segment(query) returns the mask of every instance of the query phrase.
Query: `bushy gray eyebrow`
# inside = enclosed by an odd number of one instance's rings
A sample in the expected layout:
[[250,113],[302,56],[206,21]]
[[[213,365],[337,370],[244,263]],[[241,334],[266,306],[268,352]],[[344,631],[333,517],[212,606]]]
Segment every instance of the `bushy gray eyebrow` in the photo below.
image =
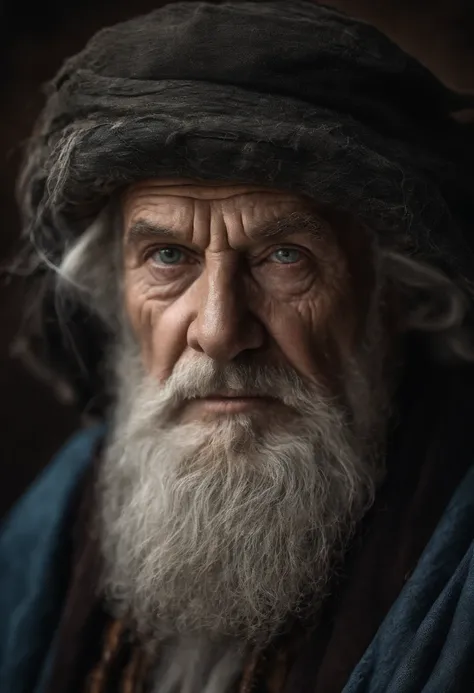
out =
[[[319,239],[323,236],[324,226],[322,220],[312,214],[295,212],[282,218],[263,223],[249,230],[247,234],[250,239],[255,241],[279,237],[283,238],[295,233],[307,233]],[[145,219],[137,219],[128,230],[126,236],[126,246],[131,246],[142,240],[148,240],[155,237],[159,237],[182,242],[182,233],[178,230],[170,229]]]

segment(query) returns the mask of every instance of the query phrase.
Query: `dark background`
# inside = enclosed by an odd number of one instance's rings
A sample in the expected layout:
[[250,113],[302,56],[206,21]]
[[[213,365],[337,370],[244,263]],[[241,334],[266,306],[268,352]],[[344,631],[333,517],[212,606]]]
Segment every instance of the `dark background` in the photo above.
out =
[[[46,0],[32,8],[23,0],[0,0],[0,261],[4,267],[14,253],[19,237],[19,221],[14,198],[14,186],[22,148],[43,102],[41,85],[54,76],[65,58],[81,49],[89,37],[101,27],[153,9],[166,3],[152,0]],[[28,371],[15,353],[15,337],[18,331],[25,301],[25,283],[19,278],[0,284],[0,435],[0,516],[4,513],[79,423],[79,416],[72,407],[60,402],[42,374]],[[374,23],[406,49],[421,59],[450,86],[461,91],[474,91],[474,2],[470,0],[332,0],[332,4]]]

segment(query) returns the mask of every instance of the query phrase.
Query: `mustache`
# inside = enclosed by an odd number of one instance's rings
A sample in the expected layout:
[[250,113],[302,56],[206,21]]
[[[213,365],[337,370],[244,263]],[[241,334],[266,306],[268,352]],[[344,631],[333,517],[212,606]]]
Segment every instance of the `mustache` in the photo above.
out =
[[135,426],[151,426],[162,429],[176,423],[190,400],[218,396],[258,396],[276,400],[275,406],[292,410],[302,424],[316,418],[322,425],[338,412],[344,425],[350,420],[351,413],[341,394],[333,391],[319,379],[305,379],[290,363],[274,358],[266,360],[253,354],[243,355],[229,363],[220,363],[204,354],[187,353],[180,358],[169,373],[161,378],[147,372],[135,340],[125,334],[116,354],[115,367],[118,405],[115,411],[115,420],[128,430]]
[[303,383],[296,372],[288,368],[248,364],[228,364],[220,365],[208,358],[181,363],[174,369],[164,388],[169,391],[170,395],[180,400],[208,397],[224,392],[234,395],[256,395],[272,397],[281,399],[288,394],[288,389],[305,390]]
[[275,399],[290,407],[301,411],[314,405],[315,397],[329,404],[333,397],[314,384],[307,385],[293,368],[279,365],[244,363],[219,364],[207,357],[203,356],[198,358],[187,359],[178,363],[167,380],[158,385],[155,379],[147,377],[142,381],[144,400],[148,401],[148,405],[163,414],[168,411],[172,415],[189,400],[214,396],[221,394],[229,396],[261,396]]

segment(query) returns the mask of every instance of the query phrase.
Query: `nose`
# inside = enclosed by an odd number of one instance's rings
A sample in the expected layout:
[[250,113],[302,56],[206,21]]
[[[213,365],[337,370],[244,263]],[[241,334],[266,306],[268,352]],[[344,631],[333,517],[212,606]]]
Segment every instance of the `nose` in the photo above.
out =
[[198,304],[195,317],[188,329],[188,346],[196,351],[200,352],[219,362],[230,362],[244,351],[259,349],[264,344],[264,328],[258,319],[249,309],[245,288],[235,269],[225,265],[221,265],[203,273],[199,279]]

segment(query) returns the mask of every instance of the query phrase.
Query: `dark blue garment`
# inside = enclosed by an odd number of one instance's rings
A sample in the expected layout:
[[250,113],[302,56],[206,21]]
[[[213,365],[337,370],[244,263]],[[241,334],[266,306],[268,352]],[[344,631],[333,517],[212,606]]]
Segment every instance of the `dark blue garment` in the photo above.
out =
[[377,634],[344,689],[344,693],[470,693],[474,689],[474,469],[471,468],[458,488],[440,521],[414,572],[379,629]]
[[61,450],[18,503],[5,521],[0,536],[0,693],[43,693],[52,655],[55,634],[67,585],[67,574],[70,545],[70,506],[84,473],[92,460],[94,450],[103,433],[103,427],[95,427],[79,433]]
[[[474,691],[474,467],[458,488],[414,571],[346,685],[343,693],[452,693]],[[91,460],[97,442],[104,433],[101,427],[80,433],[57,456],[8,517],[0,537],[0,693],[46,693],[45,684],[54,647],[55,634],[67,584],[68,530],[70,523],[69,508],[80,481]]]

